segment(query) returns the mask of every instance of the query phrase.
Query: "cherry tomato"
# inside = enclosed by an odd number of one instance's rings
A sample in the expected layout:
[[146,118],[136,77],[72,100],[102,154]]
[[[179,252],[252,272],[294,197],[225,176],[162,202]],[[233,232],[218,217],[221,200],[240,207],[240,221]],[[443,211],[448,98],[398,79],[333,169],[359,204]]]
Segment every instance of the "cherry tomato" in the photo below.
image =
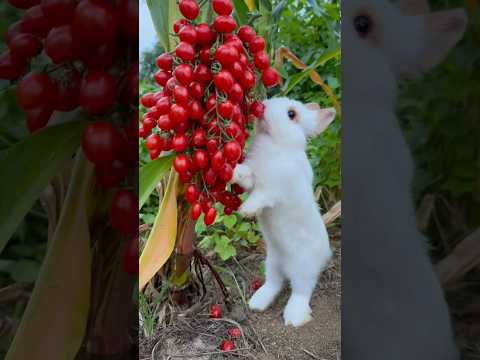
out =
[[194,47],[190,44],[186,42],[180,42],[177,46],[175,50],[176,56],[184,61],[188,62],[189,61],[193,61],[195,57],[195,51]]
[[213,0],[212,3],[213,8],[216,13],[220,15],[229,15],[232,13],[233,9],[233,5],[231,1],[232,0]]
[[200,120],[203,118],[204,114],[204,112],[201,103],[198,101],[195,100],[190,102],[188,110],[189,116],[190,119],[199,121]]
[[238,83],[234,83],[228,92],[228,99],[234,103],[239,103],[243,100],[244,94],[242,87]]
[[125,246],[123,252],[123,269],[127,274],[134,275],[138,274],[139,270],[139,243],[138,236],[133,236],[128,242]]
[[177,155],[175,159],[173,164],[175,169],[179,174],[186,173],[191,167],[191,163],[187,156],[185,155]]
[[239,60],[239,53],[237,49],[233,46],[224,44],[224,45],[219,46],[215,53],[215,59],[220,62],[221,65],[225,67],[230,67],[235,61]]
[[52,25],[57,26],[67,24],[72,20],[74,14],[77,1],[73,0],[41,0],[41,9],[44,14],[48,20]]
[[123,179],[127,176],[128,170],[127,166],[123,161],[116,159],[111,164],[103,165],[96,165],[95,168],[96,179],[98,184],[102,187],[107,188],[112,188],[118,186]]
[[46,73],[31,72],[24,77],[18,84],[16,92],[18,102],[23,109],[29,109],[39,107],[44,107],[50,105],[56,96],[56,86]]
[[24,33],[20,33],[15,35],[8,44],[11,54],[15,57],[22,59],[29,59],[40,53],[42,49],[42,44],[38,38],[31,34]]
[[132,191],[124,190],[119,190],[114,196],[110,210],[110,219],[112,227],[124,235],[129,235],[135,233],[138,228],[138,200],[136,195]]
[[170,72],[165,71],[163,70],[159,70],[154,74],[154,78],[156,82],[159,86],[165,86],[168,80],[172,77]]
[[181,0],[179,4],[179,8],[182,15],[186,18],[190,20],[193,20],[198,17],[200,10],[198,5],[196,1],[194,0]]
[[234,107],[231,101],[227,100],[226,101],[218,105],[218,114],[224,119],[231,119],[233,112]]
[[162,70],[169,72],[172,70],[173,64],[173,58],[170,54],[166,53],[164,53],[157,57],[156,61],[157,67],[161,69]]
[[273,87],[277,85],[279,81],[279,76],[277,72],[273,69],[271,68],[267,68],[269,69],[264,70],[262,74],[262,80],[263,84],[267,87]]
[[199,169],[204,169],[208,166],[209,160],[208,152],[202,149],[196,149],[193,155],[193,162],[195,166]]
[[11,80],[17,79],[24,71],[26,67],[26,62],[23,60],[15,58],[10,52],[11,51],[6,51],[0,55],[0,79],[4,79]]
[[170,118],[173,122],[174,124],[178,125],[183,123],[187,121],[188,119],[188,110],[185,106],[177,104],[173,104],[170,109]]
[[87,73],[83,78],[80,85],[79,94],[79,104],[88,112],[94,114],[99,114],[111,108],[115,100],[117,89],[116,80],[107,72],[99,69],[97,70],[93,70]]
[[218,74],[214,76],[214,81],[215,85],[219,90],[224,92],[226,93],[230,90],[234,83],[234,81],[233,77],[229,71],[227,70],[221,70]]
[[256,33],[254,29],[250,26],[246,25],[240,27],[238,33],[238,37],[245,43],[249,43],[256,37]]
[[196,186],[197,185],[192,184],[187,187],[187,188],[184,195],[185,199],[191,204],[195,203],[198,200],[200,193]]
[[175,152],[180,153],[186,150],[189,144],[188,143],[188,138],[183,134],[177,134],[173,137],[172,142],[172,147]]
[[200,23],[202,24],[197,25],[195,29],[196,30],[197,38],[197,42],[199,45],[206,46],[211,45],[215,39],[215,35],[211,28],[208,24],[204,23]]
[[191,66],[187,64],[180,64],[174,71],[174,75],[177,81],[182,84],[182,85],[187,86],[192,82],[194,77],[193,72],[193,70]]
[[242,153],[242,149],[239,143],[235,141],[231,141],[227,143],[226,143],[223,150],[225,156],[227,160],[234,162],[238,161],[240,158]]
[[192,143],[197,147],[201,147],[205,145],[207,140],[207,135],[204,129],[202,128],[197,128],[194,132],[192,136]]
[[117,158],[121,151],[122,139],[116,128],[110,122],[95,122],[88,125],[84,132],[82,139],[82,148],[86,156],[89,160],[97,165],[99,164],[103,165],[110,164]]
[[205,90],[204,85],[198,82],[191,82],[189,86],[189,92],[192,96],[194,98],[200,100],[203,98]]
[[117,34],[118,23],[115,8],[108,2],[97,0],[83,0],[78,3],[75,9],[72,26],[73,33],[76,39],[82,44],[89,46],[96,46],[113,42]]
[[53,111],[50,107],[41,107],[29,109],[25,109],[26,117],[26,123],[29,133],[33,133],[45,127],[48,123],[51,118]]
[[214,27],[218,33],[230,33],[234,31],[236,29],[237,25],[236,21],[230,16],[220,15],[215,18],[214,23]]
[[199,203],[195,203],[194,205],[193,203],[190,214],[192,220],[197,221],[200,216],[202,212],[202,208],[200,204]]
[[182,42],[184,42],[188,43],[192,45],[195,45],[197,41],[197,33],[195,28],[191,25],[185,25],[179,32],[179,37]]
[[208,210],[205,214],[204,221],[205,225],[210,226],[208,225],[212,225],[215,221],[217,213],[215,208],[212,207],[208,209]]
[[181,85],[176,85],[173,91],[173,96],[177,104],[185,105],[188,104],[190,95],[188,89],[185,87]]
[[212,79],[212,75],[211,71],[209,67],[203,64],[200,64],[195,67],[194,74],[194,80],[202,84],[208,84]]
[[47,36],[45,40],[45,52],[50,58],[54,64],[58,64],[62,63],[69,62],[76,60],[78,56],[77,51],[78,46],[75,42],[73,35],[72,28],[67,25],[51,29]]
[[270,59],[268,55],[265,51],[260,51],[254,54],[254,62],[257,68],[262,71],[263,70],[267,69],[270,65]]

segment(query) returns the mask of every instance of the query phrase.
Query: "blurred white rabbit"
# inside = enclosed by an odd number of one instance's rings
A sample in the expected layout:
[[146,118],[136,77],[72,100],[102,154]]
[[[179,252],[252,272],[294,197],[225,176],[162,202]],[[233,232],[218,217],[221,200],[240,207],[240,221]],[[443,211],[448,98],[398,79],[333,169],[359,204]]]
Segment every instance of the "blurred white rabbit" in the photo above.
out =
[[399,126],[395,111],[397,80],[421,74],[441,62],[463,35],[466,23],[465,11],[458,9],[430,13],[426,0],[347,0],[342,3],[342,87],[343,94],[342,163],[342,218],[343,240],[342,267],[342,357],[347,360],[458,360],[458,353],[454,341],[446,302],[425,248],[426,240],[417,230],[410,185],[413,175],[413,160]]
[[285,325],[299,326],[311,320],[310,299],[320,273],[326,266],[332,255],[327,232],[312,189],[313,173],[305,152],[308,138],[320,134],[335,118],[335,109],[322,109],[316,104],[305,104],[286,98],[274,98],[264,102],[265,108],[264,118],[258,122],[256,135],[245,161],[235,168],[233,181],[250,191],[250,195],[240,209],[240,213],[246,216],[257,216],[267,248],[265,284],[254,294],[249,303],[250,309],[262,311],[268,307],[282,288],[285,280],[290,281],[292,293],[284,311]]

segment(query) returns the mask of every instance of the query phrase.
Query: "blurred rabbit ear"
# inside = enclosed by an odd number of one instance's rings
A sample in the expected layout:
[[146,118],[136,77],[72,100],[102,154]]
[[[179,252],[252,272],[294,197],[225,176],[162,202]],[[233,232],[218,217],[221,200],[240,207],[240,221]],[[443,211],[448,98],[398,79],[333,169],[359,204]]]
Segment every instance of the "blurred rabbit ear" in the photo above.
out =
[[458,9],[440,11],[425,15],[426,30],[427,34],[426,39],[422,53],[421,62],[422,71],[427,71],[441,62],[447,56],[450,51],[462,38],[466,28],[467,20],[467,16],[465,10],[460,8]]
[[399,0],[398,5],[401,11],[404,15],[415,15],[426,14],[430,12],[430,8],[429,4],[427,0]]
[[336,114],[336,110],[333,108],[321,108],[319,104],[314,103],[310,103],[305,106],[310,110],[315,111],[316,115],[317,115],[316,119],[318,123],[318,126],[316,130],[314,135],[317,135],[323,132],[330,124],[335,118]]

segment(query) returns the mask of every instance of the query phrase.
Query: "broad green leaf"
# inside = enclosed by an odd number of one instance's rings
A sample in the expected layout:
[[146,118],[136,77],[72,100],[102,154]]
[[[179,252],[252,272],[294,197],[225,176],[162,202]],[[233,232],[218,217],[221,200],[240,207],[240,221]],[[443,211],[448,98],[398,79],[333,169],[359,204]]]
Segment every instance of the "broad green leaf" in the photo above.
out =
[[160,180],[166,175],[172,164],[173,159],[175,155],[170,155],[158,158],[148,163],[140,169],[139,180],[139,209],[141,209]]
[[169,52],[173,50],[175,42],[175,38],[171,34],[173,31],[172,27],[175,21],[180,18],[178,7],[176,0],[146,0],[154,26],[160,41],[165,50]]
[[48,127],[24,139],[5,151],[0,158],[0,166],[1,172],[0,183],[0,253],[20,222],[36,201],[50,181],[59,171],[79,146],[83,130],[87,126],[87,121],[76,121]]
[[239,26],[247,23],[247,18],[249,10],[248,6],[246,4],[243,0],[233,0],[234,5],[235,9],[235,14],[237,18],[238,19],[236,19],[239,24]]
[[224,217],[223,221],[225,225],[228,229],[232,229],[235,225],[237,222],[237,217],[234,215],[229,215]]
[[231,245],[231,241],[228,237],[224,236],[223,236],[216,238],[215,246],[214,250],[220,257],[223,261],[227,260],[232,257],[236,255],[236,251],[235,247]]
[[152,229],[140,257],[139,266],[139,288],[141,291],[148,282],[163,266],[169,258],[173,251],[175,246],[177,230],[177,194],[178,174],[172,169],[170,173],[169,181]]
[[12,343],[6,356],[6,360],[28,359],[33,360],[62,360],[75,358],[83,342],[87,325],[90,302],[91,274],[91,249],[89,227],[89,221],[87,213],[91,205],[94,183],[94,166],[79,152],[76,159],[71,181],[57,227],[51,241],[30,299]]

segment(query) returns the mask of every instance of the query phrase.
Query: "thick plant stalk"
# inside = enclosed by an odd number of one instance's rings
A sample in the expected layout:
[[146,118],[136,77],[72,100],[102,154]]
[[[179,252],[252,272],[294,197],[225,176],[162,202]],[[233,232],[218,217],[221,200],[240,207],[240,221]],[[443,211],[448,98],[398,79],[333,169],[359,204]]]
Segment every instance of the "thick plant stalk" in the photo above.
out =
[[22,359],[37,360],[62,360],[75,358],[84,338],[88,315],[90,302],[91,257],[88,210],[90,204],[93,186],[93,165],[88,162],[81,151],[78,150],[76,158],[71,181],[63,208],[53,237],[50,243],[36,284],[12,344],[6,356],[6,360],[17,360]]

